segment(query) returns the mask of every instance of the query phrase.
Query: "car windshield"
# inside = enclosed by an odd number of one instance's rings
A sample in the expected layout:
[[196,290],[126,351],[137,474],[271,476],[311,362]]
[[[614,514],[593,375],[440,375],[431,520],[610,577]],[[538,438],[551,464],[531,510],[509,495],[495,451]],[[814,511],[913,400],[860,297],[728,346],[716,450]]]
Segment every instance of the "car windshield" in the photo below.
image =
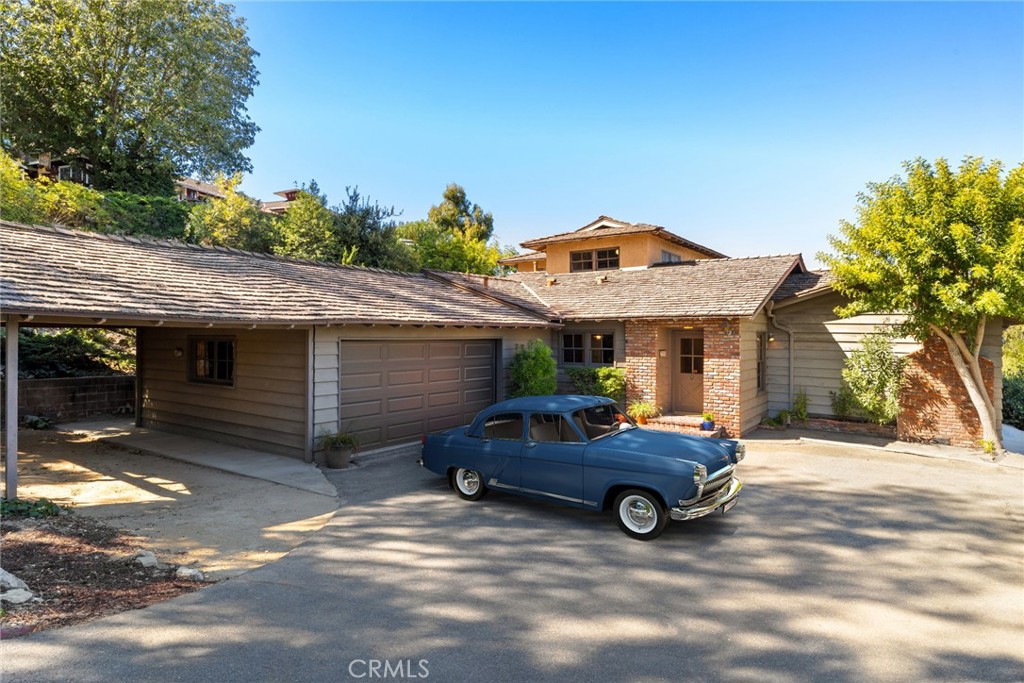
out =
[[628,416],[623,413],[613,404],[604,404],[579,410],[573,413],[573,420],[580,429],[587,435],[588,439],[593,440],[616,434],[622,431],[635,428],[635,424]]

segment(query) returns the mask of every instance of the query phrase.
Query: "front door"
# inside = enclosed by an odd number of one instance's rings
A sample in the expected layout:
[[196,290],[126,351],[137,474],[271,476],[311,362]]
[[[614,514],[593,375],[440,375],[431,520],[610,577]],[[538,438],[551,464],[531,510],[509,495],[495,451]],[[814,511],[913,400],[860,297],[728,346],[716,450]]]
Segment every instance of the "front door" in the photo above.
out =
[[699,413],[703,411],[704,340],[702,330],[684,330],[673,333],[672,368],[672,408],[674,412]]

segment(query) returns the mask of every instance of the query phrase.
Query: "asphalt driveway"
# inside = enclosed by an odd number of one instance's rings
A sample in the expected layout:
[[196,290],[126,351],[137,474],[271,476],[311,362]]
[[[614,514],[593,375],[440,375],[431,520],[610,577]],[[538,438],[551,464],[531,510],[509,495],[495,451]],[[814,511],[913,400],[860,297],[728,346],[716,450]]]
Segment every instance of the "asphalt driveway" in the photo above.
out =
[[320,681],[427,679],[433,681],[859,681],[1020,681],[1024,673],[1024,471],[989,464],[949,461],[815,444],[753,442],[741,468],[745,486],[739,505],[727,515],[673,525],[651,544],[629,540],[610,517],[493,493],[478,503],[464,502],[407,457],[388,457],[336,476],[344,504],[330,524],[282,560],[192,595],[79,627],[41,633],[1,644],[4,681]]

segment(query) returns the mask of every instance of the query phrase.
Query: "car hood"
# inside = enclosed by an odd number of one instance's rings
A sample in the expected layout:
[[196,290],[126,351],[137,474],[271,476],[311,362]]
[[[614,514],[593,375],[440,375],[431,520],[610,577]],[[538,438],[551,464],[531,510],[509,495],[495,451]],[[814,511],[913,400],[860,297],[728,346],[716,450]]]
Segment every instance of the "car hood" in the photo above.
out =
[[730,453],[727,443],[717,439],[672,433],[640,428],[633,428],[596,440],[593,445],[600,450],[628,453],[641,453],[675,459],[680,459],[703,464],[711,474],[731,464]]

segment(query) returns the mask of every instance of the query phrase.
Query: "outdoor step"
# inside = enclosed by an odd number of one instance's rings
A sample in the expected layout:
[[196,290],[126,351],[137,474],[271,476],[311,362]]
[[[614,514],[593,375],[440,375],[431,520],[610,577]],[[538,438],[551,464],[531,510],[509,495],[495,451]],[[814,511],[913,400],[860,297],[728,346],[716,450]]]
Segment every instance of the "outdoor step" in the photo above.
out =
[[698,426],[691,426],[684,424],[670,422],[666,422],[663,418],[659,418],[658,421],[650,421],[642,428],[676,433],[714,438],[721,438],[723,431],[722,427],[717,427],[713,430],[703,430]]
[[704,419],[699,415],[663,415],[658,417],[649,419],[649,424],[656,423],[662,424],[675,425],[699,428]]

